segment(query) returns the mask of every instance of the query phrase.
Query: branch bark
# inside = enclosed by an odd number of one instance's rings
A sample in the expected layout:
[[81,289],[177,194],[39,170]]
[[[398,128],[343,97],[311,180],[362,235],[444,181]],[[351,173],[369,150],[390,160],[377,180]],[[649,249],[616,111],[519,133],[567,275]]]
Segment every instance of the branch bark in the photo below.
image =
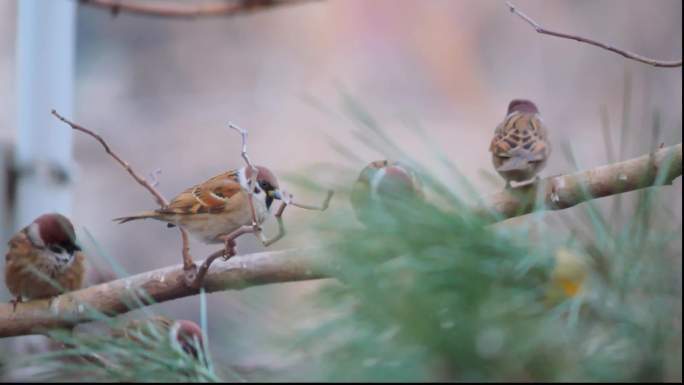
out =
[[629,59],[637,61],[657,67],[682,67],[682,61],[663,61],[650,58],[633,53],[629,51],[617,48],[611,45],[600,42],[595,40],[561,32],[552,31],[544,28],[538,23],[530,17],[518,9],[511,2],[505,2],[511,12],[517,15],[534,28],[537,33],[555,36],[560,38],[574,40],[596,46],[618,54]]
[[590,170],[545,178],[536,183],[500,191],[487,197],[476,209],[480,214],[487,217],[493,222],[523,215],[542,210],[562,210],[590,200],[654,186],[671,184],[673,180],[682,175],[682,143],[676,145],[659,149],[653,153],[625,161],[602,166]]
[[[48,329],[73,326],[80,323],[99,319],[92,310],[111,316],[124,313],[152,303],[143,297],[136,301],[136,293],[141,289],[156,303],[198,294],[200,290],[185,285],[183,265],[176,265],[105,283],[61,295],[52,299],[36,300],[19,304],[13,313],[12,304],[0,304],[0,337],[5,337],[39,333]],[[213,292],[232,289],[237,290],[248,287],[273,283],[316,279],[325,277],[323,261],[315,255],[315,250],[289,250],[259,253],[233,257],[227,261],[215,261],[205,277],[204,287],[207,292]]]
[[198,5],[187,1],[179,2],[152,2],[125,0],[80,0],[81,4],[107,9],[115,16],[122,12],[155,17],[169,18],[192,19],[203,17],[226,17],[261,10],[272,8],[284,5],[290,5],[305,2],[315,1],[313,0],[240,0],[229,2],[223,1],[214,3]]
[[[577,173],[546,178],[534,184],[500,191],[486,198],[476,210],[496,221],[523,215],[539,210],[561,210],[592,199],[670,183],[682,174],[682,143],[660,149],[651,154]],[[87,309],[93,309],[111,316],[124,313],[151,303],[147,300],[135,301],[134,293],[141,288],[156,303],[198,294],[199,290],[185,284],[182,265],[177,265],[94,286],[61,295],[50,300],[36,300],[19,304],[14,312],[10,304],[0,304],[0,337],[5,337],[39,333],[48,329],[69,326],[98,319]],[[204,285],[207,292],[246,288],[251,286],[325,278],[328,264],[325,254],[314,249],[267,252],[233,257],[227,261],[216,261],[206,274]]]

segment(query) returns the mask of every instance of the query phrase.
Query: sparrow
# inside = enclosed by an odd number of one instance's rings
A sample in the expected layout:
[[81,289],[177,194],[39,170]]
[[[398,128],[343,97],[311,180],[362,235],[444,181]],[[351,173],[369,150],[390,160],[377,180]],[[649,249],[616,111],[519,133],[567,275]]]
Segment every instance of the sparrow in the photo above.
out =
[[82,287],[85,269],[85,257],[77,243],[73,225],[65,216],[55,213],[40,215],[30,224],[12,236],[8,243],[9,249],[6,254],[5,277],[5,282],[10,293],[17,298],[13,302],[15,307],[23,299],[33,299],[54,297],[66,291],[76,290]]
[[[252,212],[249,202],[249,182],[253,175],[253,168],[246,166],[220,174],[185,190],[172,199],[168,206],[160,209],[142,212],[136,215],[117,218],[113,220],[121,223],[148,218],[166,222],[169,227],[180,226],[196,238],[208,244],[225,242],[225,236],[242,226],[253,224]],[[271,211],[274,200],[283,200],[276,177],[268,168],[261,166],[255,166],[256,172],[256,183],[252,188],[254,209],[257,225],[261,225]]]
[[510,188],[510,181],[520,182],[529,180],[535,177],[540,170],[545,166],[551,151],[551,147],[547,134],[547,130],[540,116],[537,106],[529,100],[515,99],[510,102],[506,116],[503,122],[497,126],[495,133],[490,145],[490,150],[495,169],[506,181],[506,187]]
[[374,217],[378,210],[389,209],[388,205],[398,199],[424,199],[424,194],[422,184],[417,174],[410,168],[401,162],[389,160],[378,160],[370,163],[363,169],[353,186],[351,194],[351,203],[358,220],[367,225],[375,223]]
[[141,320],[130,320],[121,329],[113,329],[111,333],[113,337],[126,338],[145,347],[153,340],[163,337],[169,337],[174,339],[186,353],[192,355],[195,359],[199,358],[198,348],[203,348],[203,343],[202,330],[195,322],[188,320],[174,320],[161,316],[156,316]]

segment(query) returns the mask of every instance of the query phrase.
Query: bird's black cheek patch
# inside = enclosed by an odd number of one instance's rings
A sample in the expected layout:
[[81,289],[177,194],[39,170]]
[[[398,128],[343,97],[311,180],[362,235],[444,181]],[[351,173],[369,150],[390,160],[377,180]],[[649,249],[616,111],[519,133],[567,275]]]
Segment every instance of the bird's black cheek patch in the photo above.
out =
[[271,209],[270,208],[273,202],[274,198],[270,197],[272,196],[267,196],[266,199],[266,205],[267,209]]

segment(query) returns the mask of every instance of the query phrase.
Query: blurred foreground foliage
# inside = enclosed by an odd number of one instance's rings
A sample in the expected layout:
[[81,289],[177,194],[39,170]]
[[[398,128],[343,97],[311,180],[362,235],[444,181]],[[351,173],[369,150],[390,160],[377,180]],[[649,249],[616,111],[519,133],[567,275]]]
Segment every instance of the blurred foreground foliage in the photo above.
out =
[[[321,236],[331,244],[326,251],[336,262],[331,274],[339,279],[326,283],[315,298],[321,310],[331,315],[326,321],[304,331],[296,348],[309,352],[306,356],[316,370],[312,377],[330,380],[413,381],[557,381],[580,380],[617,381],[656,381],[681,380],[681,222],[662,200],[667,195],[658,187],[629,194],[630,201],[620,198],[610,211],[599,207],[600,202],[590,201],[567,213],[544,213],[555,218],[553,225],[538,221],[534,214],[488,226],[470,212],[462,194],[453,190],[472,191],[453,165],[443,162],[456,176],[444,184],[431,170],[416,163],[384,134],[370,114],[348,97],[345,104],[359,126],[357,134],[379,149],[392,149],[388,155],[411,164],[422,175],[429,201],[386,198],[373,214],[374,222],[361,225],[350,210],[336,212],[334,223],[321,224]],[[435,157],[442,161],[446,158],[435,149]],[[614,220],[620,214],[625,220]]]
[[[197,338],[181,343],[170,320],[148,313],[148,317],[138,321],[127,321],[96,313],[91,309],[94,318],[98,321],[94,328],[87,331],[72,332],[64,330],[54,330],[49,333],[52,343],[52,351],[27,357],[18,366],[24,366],[31,381],[42,380],[81,382],[139,382],[143,381],[164,382],[221,382],[215,371],[205,343],[201,343]],[[142,292],[140,298],[147,297]]]
[[[667,248],[681,241],[681,230],[650,225],[651,209],[646,210],[615,237],[605,229],[593,229],[603,234],[596,242],[559,238],[554,229],[543,225],[532,238],[532,228],[521,221],[486,227],[466,211],[453,212],[428,204],[401,205],[376,213],[379,223],[363,229],[350,218],[346,228],[339,215],[334,227],[335,241],[329,252],[334,253],[337,281],[325,285],[317,296],[318,304],[336,316],[311,330],[302,338],[300,348],[317,351],[315,365],[328,380],[495,381],[574,380],[659,381],[681,377],[681,270],[676,270],[678,255]],[[594,213],[597,224],[604,222]]]

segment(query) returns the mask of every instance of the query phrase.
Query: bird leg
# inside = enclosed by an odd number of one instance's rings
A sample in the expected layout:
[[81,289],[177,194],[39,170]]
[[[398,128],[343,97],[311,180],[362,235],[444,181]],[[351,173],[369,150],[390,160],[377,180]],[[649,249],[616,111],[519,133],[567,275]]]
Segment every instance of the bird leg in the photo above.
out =
[[235,239],[232,239],[228,237],[226,237],[224,245],[224,251],[223,260],[226,261],[233,256],[235,256],[237,253],[236,243]]
[[17,311],[16,310],[17,305],[22,302],[22,298],[20,295],[15,298],[10,300],[9,302],[13,305],[13,312]]
[[178,228],[181,234],[182,242],[182,253],[183,263],[184,279],[187,286],[192,286],[196,280],[197,271],[197,267],[190,253],[189,241],[187,231],[181,227]]
[[219,236],[216,238],[224,241],[224,248],[215,252],[205,259],[205,260],[199,268],[195,277],[190,286],[198,290],[202,285],[209,268],[213,261],[220,257],[226,261],[237,254],[236,244],[235,240],[240,236],[244,234],[261,232],[261,227],[255,224],[250,226],[246,225],[240,227],[229,234]]

